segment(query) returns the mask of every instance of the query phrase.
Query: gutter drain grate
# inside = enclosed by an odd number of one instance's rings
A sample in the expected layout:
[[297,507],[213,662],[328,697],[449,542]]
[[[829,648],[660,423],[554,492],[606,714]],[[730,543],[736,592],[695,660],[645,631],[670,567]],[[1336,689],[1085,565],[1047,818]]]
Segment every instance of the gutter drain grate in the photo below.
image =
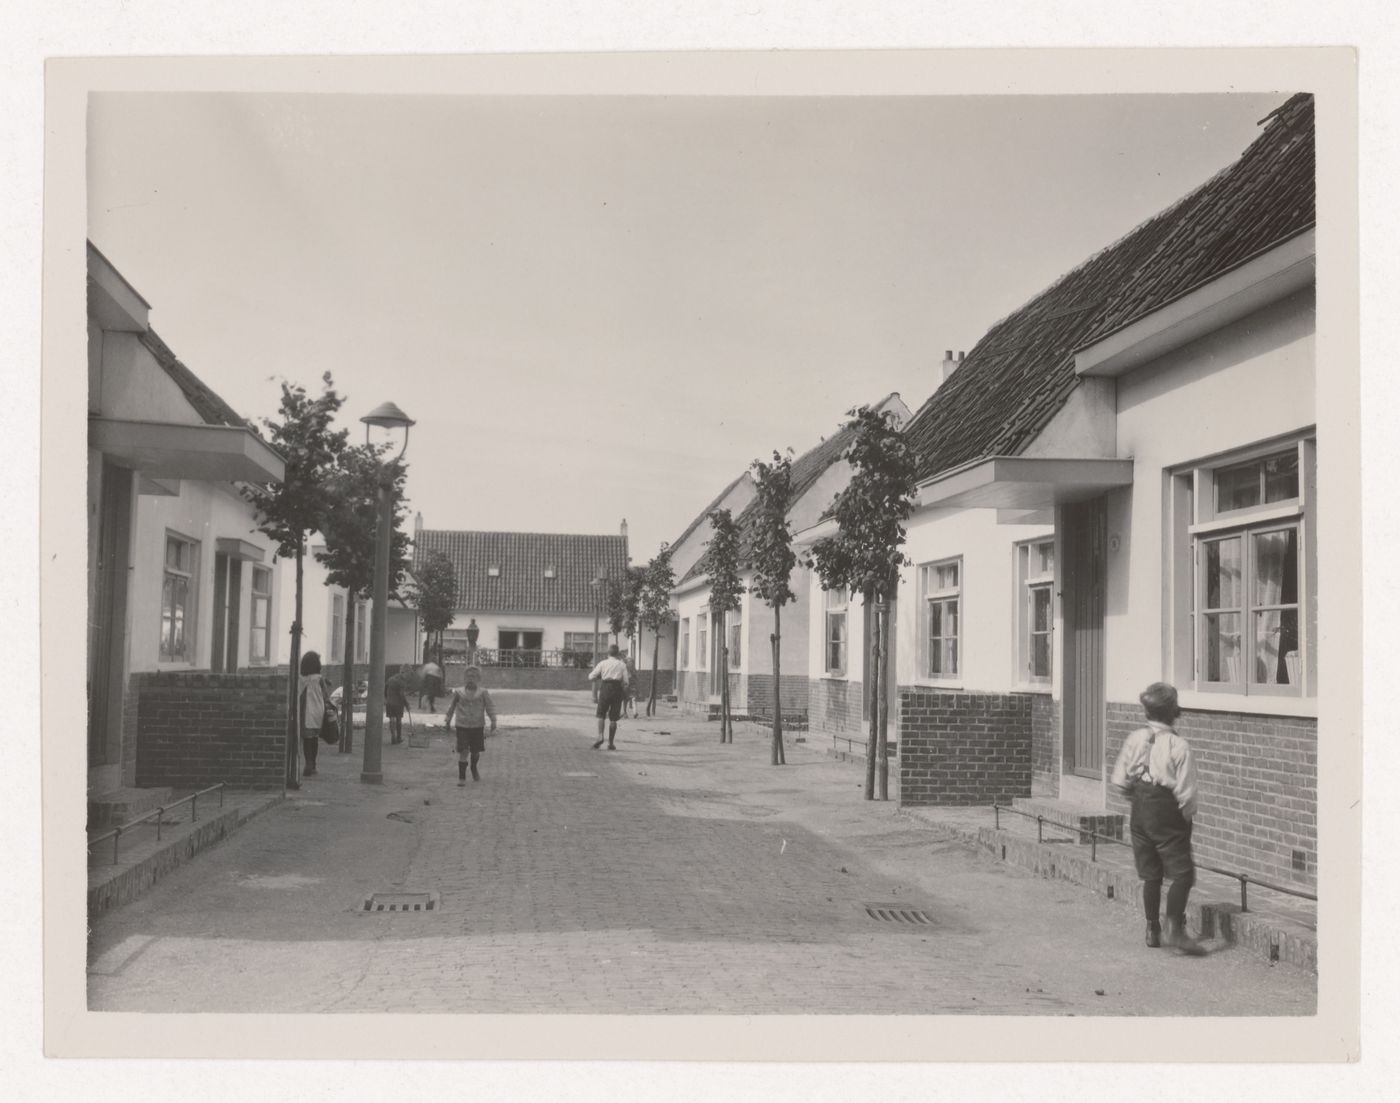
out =
[[878,921],[917,925],[932,925],[933,921],[924,911],[907,907],[901,904],[877,903],[863,904],[867,916]]
[[363,910],[369,912],[418,912],[439,910],[439,895],[435,892],[411,893],[395,893],[373,893],[364,900]]

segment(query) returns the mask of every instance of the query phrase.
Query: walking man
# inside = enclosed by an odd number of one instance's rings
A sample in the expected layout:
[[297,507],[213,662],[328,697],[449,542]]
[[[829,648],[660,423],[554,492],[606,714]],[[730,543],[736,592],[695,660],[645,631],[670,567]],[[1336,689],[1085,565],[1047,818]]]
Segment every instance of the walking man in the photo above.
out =
[[590,681],[599,681],[596,710],[598,737],[593,746],[595,750],[601,747],[604,741],[604,721],[608,720],[607,742],[609,750],[615,750],[615,734],[629,679],[628,668],[619,656],[619,647],[615,644],[610,646],[608,655],[594,667],[589,676]]

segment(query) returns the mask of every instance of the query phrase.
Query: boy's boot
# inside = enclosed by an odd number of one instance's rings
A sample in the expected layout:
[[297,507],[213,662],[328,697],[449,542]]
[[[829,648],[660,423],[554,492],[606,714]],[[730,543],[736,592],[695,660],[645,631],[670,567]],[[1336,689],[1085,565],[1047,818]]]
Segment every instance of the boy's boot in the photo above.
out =
[[1180,917],[1167,916],[1166,920],[1164,944],[1178,954],[1188,956],[1202,956],[1205,952],[1204,948],[1193,938],[1186,931],[1184,916]]
[[1161,926],[1159,921],[1153,920],[1149,920],[1146,925],[1146,946],[1150,948],[1157,948],[1161,946]]
[[480,781],[480,776],[477,767],[478,756],[474,753],[471,757],[470,766],[470,771],[474,781]]

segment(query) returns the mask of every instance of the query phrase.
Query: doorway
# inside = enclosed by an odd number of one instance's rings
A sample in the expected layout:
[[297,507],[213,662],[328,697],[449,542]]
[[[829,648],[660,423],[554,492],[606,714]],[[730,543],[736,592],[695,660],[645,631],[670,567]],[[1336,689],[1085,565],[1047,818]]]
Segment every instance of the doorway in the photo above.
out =
[[1104,627],[1106,584],[1106,502],[1103,497],[1063,506],[1061,513],[1063,579],[1062,604],[1064,626],[1063,735],[1063,768],[1066,775],[1102,780],[1104,769],[1105,694]]

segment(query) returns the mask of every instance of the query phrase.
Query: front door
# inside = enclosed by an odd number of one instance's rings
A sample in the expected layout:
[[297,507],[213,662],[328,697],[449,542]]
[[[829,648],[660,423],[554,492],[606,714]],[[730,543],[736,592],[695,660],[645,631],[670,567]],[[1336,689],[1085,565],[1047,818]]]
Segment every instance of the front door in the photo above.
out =
[[1098,780],[1103,777],[1105,692],[1104,629],[1106,579],[1106,503],[1102,497],[1062,507],[1063,587],[1062,591],[1064,632],[1063,731],[1064,773]]
[[104,463],[101,468],[96,523],[97,528],[88,643],[88,753],[89,787],[94,792],[117,787],[119,783],[121,755],[121,730],[126,671],[127,606],[134,489],[132,471]]

